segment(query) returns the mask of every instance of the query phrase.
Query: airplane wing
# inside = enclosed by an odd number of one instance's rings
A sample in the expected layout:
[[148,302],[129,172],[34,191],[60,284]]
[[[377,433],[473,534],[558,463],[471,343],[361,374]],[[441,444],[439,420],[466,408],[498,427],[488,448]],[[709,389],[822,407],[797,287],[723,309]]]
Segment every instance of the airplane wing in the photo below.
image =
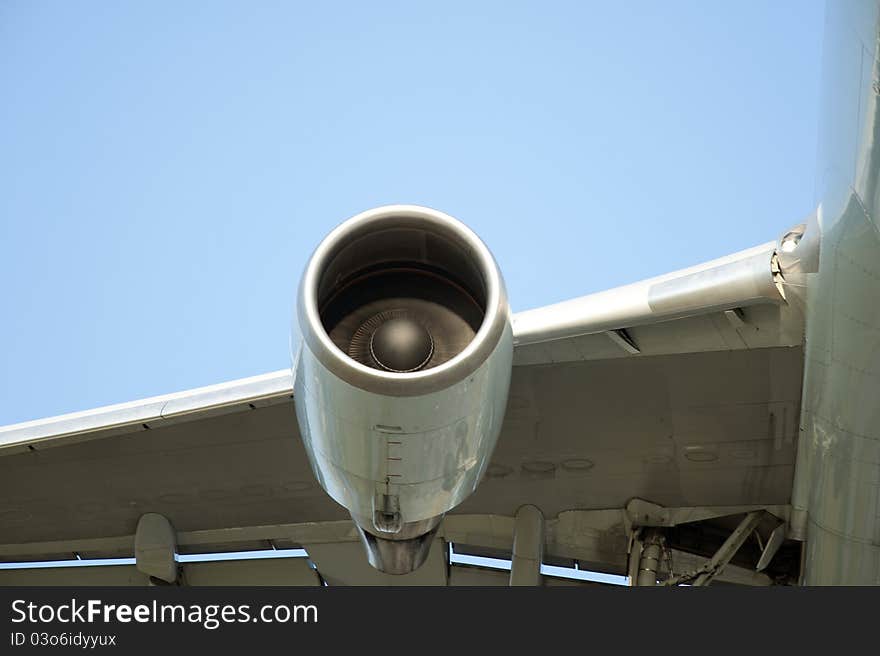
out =
[[[498,573],[448,567],[447,541],[464,554],[511,557],[517,510],[527,503],[538,507],[546,520],[544,562],[625,574],[637,526],[700,527],[672,533],[670,554],[683,563],[696,554],[710,555],[744,513],[765,510],[768,534],[788,518],[795,458],[802,376],[804,313],[796,259],[785,271],[780,263],[781,243],[770,243],[669,275],[514,315],[514,364],[506,416],[493,458],[476,492],[447,515],[425,566],[411,574],[396,578],[369,568],[347,512],[324,492],[312,473],[297,426],[291,371],[286,370],[210,387],[0,428],[0,561],[132,557],[139,519],[150,512],[167,517],[176,534],[176,550],[182,554],[304,546],[324,581],[335,583],[497,583]],[[743,582],[770,581],[747,565],[739,574]]]

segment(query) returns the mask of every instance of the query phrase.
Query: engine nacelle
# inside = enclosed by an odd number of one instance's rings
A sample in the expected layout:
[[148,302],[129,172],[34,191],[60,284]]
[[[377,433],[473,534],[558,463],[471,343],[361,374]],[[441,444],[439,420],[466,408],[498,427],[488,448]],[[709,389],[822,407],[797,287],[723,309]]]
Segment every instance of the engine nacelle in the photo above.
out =
[[297,421],[314,473],[325,491],[348,510],[359,528],[371,565],[384,572],[404,574],[423,564],[443,515],[472,493],[486,470],[504,419],[512,364],[512,332],[509,307],[502,276],[489,250],[470,229],[448,215],[425,207],[398,205],[377,208],[355,216],[334,229],[317,248],[306,267],[299,290],[298,315],[303,340],[294,370]]

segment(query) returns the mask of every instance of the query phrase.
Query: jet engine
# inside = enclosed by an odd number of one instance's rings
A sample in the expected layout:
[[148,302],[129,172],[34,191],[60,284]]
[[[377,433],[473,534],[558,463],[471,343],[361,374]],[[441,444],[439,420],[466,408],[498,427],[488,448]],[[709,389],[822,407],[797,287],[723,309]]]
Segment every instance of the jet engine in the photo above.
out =
[[489,250],[470,229],[446,214],[424,207],[400,205],[377,208],[360,214],[339,225],[318,246],[307,265],[299,289],[297,307],[302,343],[294,365],[296,412],[300,431],[313,471],[326,492],[349,511],[358,528],[371,564],[382,572],[405,574],[423,564],[444,514],[472,494],[486,470],[504,419],[511,373],[513,345],[509,305],[501,273]]

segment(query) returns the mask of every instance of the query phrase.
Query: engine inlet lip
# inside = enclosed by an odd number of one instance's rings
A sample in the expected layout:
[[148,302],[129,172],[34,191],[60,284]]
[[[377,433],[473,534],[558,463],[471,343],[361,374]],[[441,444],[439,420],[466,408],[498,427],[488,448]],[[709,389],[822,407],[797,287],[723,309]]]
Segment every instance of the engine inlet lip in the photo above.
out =
[[[298,317],[305,344],[320,362],[341,379],[361,389],[397,396],[414,396],[441,390],[473,373],[492,353],[510,327],[510,311],[503,280],[495,260],[486,246],[469,228],[449,215],[430,208],[413,205],[391,205],[372,209],[352,217],[335,228],[318,246],[307,265],[301,281],[298,297]],[[434,368],[410,372],[396,372],[374,369],[353,360],[331,341],[322,324],[318,306],[317,291],[322,273],[340,248],[361,236],[373,231],[395,228],[429,230],[457,244],[475,261],[486,288],[486,305],[483,320],[472,341],[456,356]]]

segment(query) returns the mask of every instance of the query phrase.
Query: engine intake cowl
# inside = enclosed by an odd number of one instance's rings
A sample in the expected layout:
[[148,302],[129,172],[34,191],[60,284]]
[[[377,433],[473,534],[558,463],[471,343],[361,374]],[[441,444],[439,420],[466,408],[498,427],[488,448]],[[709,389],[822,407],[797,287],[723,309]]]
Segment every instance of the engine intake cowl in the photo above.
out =
[[444,514],[474,491],[488,464],[504,418],[512,364],[512,335],[510,312],[502,277],[490,252],[472,231],[448,215],[422,206],[385,206],[359,214],[334,229],[317,248],[306,267],[300,286],[297,306],[302,342],[295,367],[296,412],[302,438],[315,475],[328,494],[348,510],[359,527],[371,564],[388,573],[406,573],[422,565]]

